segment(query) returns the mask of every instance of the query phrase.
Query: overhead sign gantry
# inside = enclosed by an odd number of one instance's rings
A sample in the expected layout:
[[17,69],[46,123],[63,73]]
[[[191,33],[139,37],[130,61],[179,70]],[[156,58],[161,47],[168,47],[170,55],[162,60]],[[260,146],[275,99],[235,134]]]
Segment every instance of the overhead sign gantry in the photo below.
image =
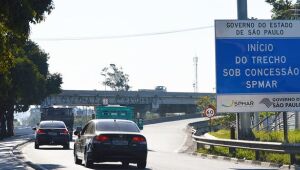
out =
[[216,34],[216,61],[217,95],[217,112],[248,112],[271,111],[300,111],[300,20],[218,20],[215,22]]

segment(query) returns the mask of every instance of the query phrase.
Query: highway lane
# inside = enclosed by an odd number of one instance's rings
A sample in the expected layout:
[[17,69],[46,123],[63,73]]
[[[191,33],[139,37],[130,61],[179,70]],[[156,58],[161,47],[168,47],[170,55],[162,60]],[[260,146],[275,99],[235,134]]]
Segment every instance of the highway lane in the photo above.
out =
[[[198,119],[193,119],[149,125],[144,127],[143,134],[147,137],[149,150],[148,157],[147,170],[197,170],[201,169],[218,170],[231,169],[229,170],[238,169],[240,170],[245,169],[274,169],[272,168],[266,168],[244,164],[239,164],[220,160],[206,159],[190,155],[191,154],[179,153],[184,146],[187,135],[185,131],[186,126],[188,123],[197,121],[203,118]],[[22,151],[25,155],[26,159],[46,169],[87,169],[80,165],[75,165],[73,159],[73,145],[70,150],[65,150],[61,147],[43,146],[39,149],[34,149],[33,143],[30,143],[23,147]],[[103,163],[94,165],[94,169],[102,169],[113,170],[123,169],[120,163]],[[136,169],[136,165],[131,163],[128,169]]]

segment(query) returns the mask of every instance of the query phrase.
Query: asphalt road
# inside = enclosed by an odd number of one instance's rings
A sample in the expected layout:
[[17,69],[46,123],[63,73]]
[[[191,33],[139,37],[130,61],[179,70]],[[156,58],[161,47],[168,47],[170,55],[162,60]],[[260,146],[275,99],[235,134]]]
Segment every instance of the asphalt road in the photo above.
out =
[[[241,163],[239,164],[220,160],[206,159],[194,156],[190,154],[182,153],[181,152],[185,146],[187,135],[185,130],[187,123],[198,121],[201,119],[191,119],[150,125],[145,126],[142,133],[147,137],[149,151],[148,154],[147,170],[197,170],[201,169],[206,170],[234,170],[267,169],[275,169],[273,168],[267,168],[251,165]],[[35,164],[36,164],[45,169],[87,169],[80,165],[76,165],[73,160],[73,144],[71,145],[71,149],[67,150],[62,149],[62,147],[45,146],[41,146],[41,149],[34,149],[33,143],[29,143],[22,148],[25,158]],[[96,169],[113,170],[123,169],[120,163],[102,163],[101,164],[97,164],[92,168]],[[136,169],[136,165],[131,163],[128,169]]]

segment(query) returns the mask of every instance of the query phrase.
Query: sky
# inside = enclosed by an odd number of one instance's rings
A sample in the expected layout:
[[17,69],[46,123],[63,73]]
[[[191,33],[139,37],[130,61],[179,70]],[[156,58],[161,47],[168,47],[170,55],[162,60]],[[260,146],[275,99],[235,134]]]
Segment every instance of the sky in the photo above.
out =
[[[215,92],[215,52],[214,19],[237,19],[236,0],[119,0],[54,0],[55,9],[46,18],[44,22],[31,26],[31,39],[37,43],[50,57],[48,61],[50,73],[61,73],[63,78],[62,90],[102,90],[106,89],[101,83],[104,79],[100,71],[111,64],[121,67],[125,73],[129,75],[129,83],[131,90],[146,89],[152,89],[156,86],[167,86],[167,91],[176,92],[194,92],[195,70],[193,58],[198,56],[198,92]],[[263,0],[248,0],[248,18],[270,19],[272,7]],[[173,31],[187,30],[193,28],[199,28],[194,30],[165,34],[155,34]],[[126,35],[137,35],[148,34],[144,36],[122,37]]]

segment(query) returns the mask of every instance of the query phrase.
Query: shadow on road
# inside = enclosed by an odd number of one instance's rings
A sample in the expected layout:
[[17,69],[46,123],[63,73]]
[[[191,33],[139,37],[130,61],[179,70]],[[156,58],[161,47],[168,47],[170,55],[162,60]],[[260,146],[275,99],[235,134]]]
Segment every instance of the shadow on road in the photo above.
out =
[[[122,165],[116,164],[94,164],[92,168],[89,169],[94,169],[109,170],[126,170],[139,169],[133,164],[131,164],[127,167],[122,167]],[[143,170],[151,170],[153,169],[146,168]]]
[[66,168],[66,167],[56,164],[35,164],[39,166],[39,167],[43,167],[49,170],[61,168]]
[[69,149],[59,148],[61,147],[55,148],[52,147],[48,148],[42,147],[41,149],[41,147],[37,150],[74,150],[70,148]]
[[253,169],[258,170],[277,170],[280,168],[269,168],[259,169],[255,168],[251,169],[247,168],[230,168],[233,170],[255,170]]

